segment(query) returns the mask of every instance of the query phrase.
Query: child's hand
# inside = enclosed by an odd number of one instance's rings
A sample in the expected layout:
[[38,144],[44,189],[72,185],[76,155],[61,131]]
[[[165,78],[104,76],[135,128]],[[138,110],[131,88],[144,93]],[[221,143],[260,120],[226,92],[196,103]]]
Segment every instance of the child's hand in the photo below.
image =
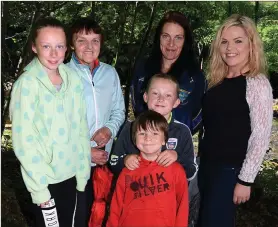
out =
[[156,160],[157,163],[162,166],[167,167],[176,161],[178,157],[177,152],[174,150],[166,150],[162,152],[158,155],[158,156]]
[[37,205],[41,207],[41,208],[45,208],[48,204],[49,205],[50,200],[47,201],[43,203]]
[[140,156],[136,154],[129,154],[131,155],[127,155],[124,159],[124,165],[130,170],[134,170],[138,168],[139,168],[140,163],[139,165],[139,163],[141,160]]
[[245,186],[238,183],[237,183],[234,190],[233,202],[236,204],[239,204],[247,202],[250,198],[251,188],[250,186]]

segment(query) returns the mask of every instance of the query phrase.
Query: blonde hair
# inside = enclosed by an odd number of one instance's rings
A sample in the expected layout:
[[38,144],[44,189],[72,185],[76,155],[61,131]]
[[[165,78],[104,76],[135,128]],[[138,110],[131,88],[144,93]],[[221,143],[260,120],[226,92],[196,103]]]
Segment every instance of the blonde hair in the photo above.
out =
[[237,26],[243,28],[247,35],[249,42],[250,49],[248,67],[249,65],[249,70],[246,76],[256,76],[261,73],[266,75],[266,61],[263,49],[263,45],[259,35],[257,31],[255,23],[248,17],[235,14],[227,18],[217,31],[216,36],[211,45],[210,53],[209,70],[209,74],[208,78],[209,84],[209,88],[221,83],[226,76],[228,72],[228,67],[223,60],[220,54],[220,48],[222,32],[226,29],[233,26]]

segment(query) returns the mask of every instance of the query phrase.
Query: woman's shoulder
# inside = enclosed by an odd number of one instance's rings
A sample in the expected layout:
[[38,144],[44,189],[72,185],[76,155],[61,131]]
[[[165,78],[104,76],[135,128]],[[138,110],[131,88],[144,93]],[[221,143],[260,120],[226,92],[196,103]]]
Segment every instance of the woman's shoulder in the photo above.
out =
[[246,88],[246,96],[248,103],[258,103],[262,102],[266,104],[267,103],[272,103],[273,96],[272,92],[272,88],[270,83],[266,75],[262,74],[258,74],[257,76],[251,77],[247,77],[246,79],[247,83]]
[[79,74],[77,69],[72,67],[71,67],[67,64],[62,63],[59,67],[59,69],[61,69],[65,71],[69,76],[69,79],[73,81],[79,81],[77,82],[81,81],[80,78],[81,78]]
[[116,71],[115,67],[109,64],[103,62],[99,62],[100,66],[99,64],[99,67],[105,70],[112,71]]
[[198,69],[191,70],[185,69],[182,73],[183,75],[187,75],[187,76],[191,77],[196,80],[205,80],[205,74],[203,70],[198,68]]
[[247,80],[250,81],[268,81],[268,79],[266,75],[261,73],[260,73],[255,76],[247,76]]
[[100,66],[101,66],[108,69],[114,69],[116,68],[111,65],[107,63],[101,61],[99,62]]
[[260,88],[267,89],[272,89],[270,84],[269,80],[266,75],[262,74],[259,74],[255,76],[248,76],[246,79],[247,83],[247,87],[255,90],[262,89]]
[[105,80],[114,78],[114,80],[118,78],[119,78],[118,72],[117,71],[115,67],[109,64],[102,62],[100,62],[97,70],[95,74],[96,78],[97,77],[101,76],[100,77]]
[[23,86],[25,85],[29,87],[29,86],[32,87],[36,86],[38,83],[37,79],[35,78],[37,78],[37,74],[33,72],[32,71],[32,70],[23,69],[25,70],[19,75],[17,79],[14,83],[13,87],[19,86],[19,84],[23,85]]

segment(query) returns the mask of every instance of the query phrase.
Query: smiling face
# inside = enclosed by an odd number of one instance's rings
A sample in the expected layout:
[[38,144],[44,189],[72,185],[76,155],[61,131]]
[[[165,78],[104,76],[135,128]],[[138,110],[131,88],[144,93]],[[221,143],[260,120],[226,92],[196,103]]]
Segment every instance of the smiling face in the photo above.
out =
[[54,27],[52,27],[48,26],[50,27],[45,27],[38,30],[37,32],[37,36],[35,40],[35,43],[32,44],[32,49],[34,53],[36,53],[39,60],[43,66],[46,70],[48,74],[52,73],[56,73],[58,66],[64,61],[65,55],[67,49],[66,44],[66,38],[65,33],[62,28]]
[[177,96],[177,85],[173,82],[167,79],[160,78],[156,78],[152,80],[147,92],[145,92],[143,97],[145,102],[146,102],[149,110],[152,110],[157,112],[164,116],[167,120],[169,119],[172,109],[177,107],[180,103],[180,101],[178,97]]
[[155,127],[147,127],[146,131],[142,128],[139,128],[136,133],[136,145],[139,150],[140,150],[141,154],[145,159],[150,160],[154,160],[161,151],[161,147],[166,144],[165,143],[165,136],[162,130],[155,129]]
[[225,62],[229,69],[229,71],[240,72],[247,70],[246,67],[247,63],[249,62],[250,46],[249,40],[247,35],[245,31],[242,27],[236,26],[231,26],[223,31],[221,37],[220,50],[220,54],[224,62]]
[[92,68],[95,60],[99,57],[100,50],[101,44],[101,35],[97,34],[92,31],[87,34],[86,33],[84,29],[83,31],[74,34],[73,37],[73,45],[76,56],[81,63],[88,65]]
[[175,23],[171,23],[167,22],[169,23],[165,23],[162,29],[160,37],[160,48],[163,56],[163,60],[175,62],[177,60],[180,55],[181,52],[184,44],[184,39],[185,33],[184,35],[184,30],[179,24]]

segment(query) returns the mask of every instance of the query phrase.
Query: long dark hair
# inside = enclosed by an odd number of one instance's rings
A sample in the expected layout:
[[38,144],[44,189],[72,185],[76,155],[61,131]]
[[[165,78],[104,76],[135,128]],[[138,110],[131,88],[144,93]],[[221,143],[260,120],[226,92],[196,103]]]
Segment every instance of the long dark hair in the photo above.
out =
[[179,82],[179,78],[185,70],[189,72],[189,76],[193,76],[195,71],[200,70],[200,69],[194,49],[194,45],[193,36],[188,20],[185,15],[179,12],[175,11],[168,11],[163,17],[160,21],[156,29],[156,32],[154,38],[153,44],[153,48],[150,56],[147,60],[146,64],[146,68],[147,74],[145,78],[145,84],[151,76],[157,73],[161,72],[162,57],[162,53],[160,47],[160,37],[163,27],[167,23],[175,23],[179,25],[184,29],[185,39],[184,44],[179,57],[172,65],[170,69],[167,73],[175,77]]

